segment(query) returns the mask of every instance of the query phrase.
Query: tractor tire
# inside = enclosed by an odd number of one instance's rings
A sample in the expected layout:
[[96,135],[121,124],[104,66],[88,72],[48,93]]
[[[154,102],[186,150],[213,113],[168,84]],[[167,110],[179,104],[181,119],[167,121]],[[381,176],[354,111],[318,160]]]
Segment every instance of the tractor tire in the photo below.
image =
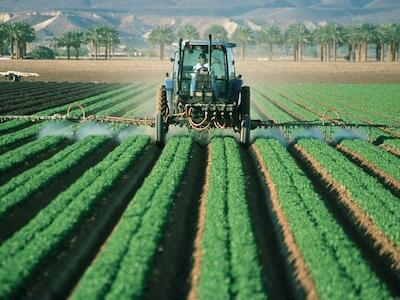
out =
[[250,142],[251,122],[251,118],[249,114],[242,116],[241,128],[240,135],[240,143],[244,146],[246,147],[249,146]]
[[169,112],[166,89],[164,85],[162,85],[157,89],[156,98],[156,111],[157,113],[161,113],[165,117],[167,116]]
[[13,82],[18,81],[18,79],[16,75],[15,74],[11,74],[9,75],[8,76],[8,80],[9,82]]
[[156,110],[155,127],[156,133],[155,131],[155,136],[156,144],[161,147],[164,146],[166,133],[168,128],[165,120],[169,113],[167,98],[166,89],[164,85],[162,85],[157,89],[156,98]]
[[155,138],[156,144],[161,147],[164,146],[165,142],[165,134],[166,136],[165,127],[164,115],[159,112],[157,112],[155,120],[155,130],[156,128]]
[[240,107],[240,113],[242,116],[246,115],[250,115],[250,89],[248,86],[244,86],[241,88]]

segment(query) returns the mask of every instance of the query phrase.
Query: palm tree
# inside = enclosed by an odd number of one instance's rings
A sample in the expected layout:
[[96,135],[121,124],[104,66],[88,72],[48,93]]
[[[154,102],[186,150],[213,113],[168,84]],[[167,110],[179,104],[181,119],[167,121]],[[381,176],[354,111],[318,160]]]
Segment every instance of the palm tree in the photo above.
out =
[[391,25],[389,24],[382,24],[377,26],[376,31],[376,39],[375,41],[377,45],[376,50],[376,59],[382,61],[384,61],[385,53],[385,45],[390,39]]
[[200,37],[200,35],[197,29],[192,25],[186,24],[188,25],[185,25],[181,26],[177,34],[178,39],[179,38],[181,38],[184,40],[188,40],[199,39]]
[[359,28],[358,26],[351,25],[344,28],[344,40],[349,46],[349,61],[355,62],[356,58],[356,47],[359,43],[360,39]]
[[[115,45],[119,44],[120,43],[119,34],[118,30],[114,27],[104,26],[102,30],[103,30],[104,36],[104,42],[106,49],[106,54],[105,59],[110,59],[114,52]],[[107,56],[108,53],[108,58]]]
[[273,54],[273,46],[280,43],[282,40],[282,34],[278,27],[276,25],[273,25],[269,26],[263,26],[261,29],[258,40],[260,44],[266,44],[268,48],[268,60],[272,62]]
[[400,40],[400,28],[399,24],[390,24],[388,28],[387,37],[387,41],[388,45],[387,50],[387,59],[389,62],[393,62],[398,59],[398,53],[396,59],[396,54],[398,51]]
[[296,23],[291,25],[290,25],[286,33],[287,38],[287,42],[292,45],[293,45],[294,51],[294,60],[300,62],[298,61],[302,61],[303,52],[303,48],[305,44],[309,43],[311,40],[311,34],[304,24]]
[[[344,38],[343,28],[341,25],[335,24],[328,24],[328,36],[329,42],[332,44],[333,52],[334,50],[333,55],[334,62],[336,62],[337,58],[337,45],[343,42]],[[328,58],[330,58],[330,53],[328,53]]]
[[18,59],[23,57],[26,53],[26,47],[27,43],[34,41],[36,37],[35,35],[35,31],[31,25],[25,22],[16,22],[14,23],[10,23],[8,27],[10,43],[11,45],[11,57],[14,58],[14,50],[16,50],[16,58]]
[[212,25],[206,29],[204,37],[207,39],[208,39],[208,35],[211,34],[213,38],[213,39],[226,40],[224,41],[228,40],[228,33],[223,26],[219,25]]
[[75,49],[75,55],[77,61],[79,57],[79,50],[83,42],[83,32],[75,31],[72,34],[72,42],[71,47]]
[[234,32],[232,36],[232,40],[236,42],[241,49],[241,59],[244,60],[245,58],[245,47],[246,45],[250,45],[255,43],[255,37],[253,32],[250,28],[242,26],[238,26]]
[[87,30],[84,35],[84,40],[85,42],[90,44],[91,48],[91,52],[92,51],[94,47],[94,56],[96,61],[97,59],[98,54],[99,38],[99,29],[97,25],[96,27],[92,27]]
[[174,34],[171,28],[166,26],[157,26],[157,27],[153,29],[150,33],[148,38],[149,42],[153,45],[159,45],[160,47],[160,60],[164,60],[164,50],[165,44],[167,44],[171,43],[174,39]]
[[368,52],[368,44],[374,39],[376,27],[374,25],[367,23],[360,25],[359,31],[360,43],[360,47],[359,52],[360,50],[359,60],[363,62],[367,62]]
[[328,27],[326,24],[318,27],[312,34],[312,40],[320,46],[320,60],[323,61],[328,61],[328,52],[327,50],[329,42],[329,36]]
[[66,47],[67,53],[67,59],[70,59],[70,56],[71,48],[74,48],[76,51],[76,59],[78,59],[79,53],[79,49],[81,45],[83,42],[83,33],[76,31],[65,31],[60,37],[56,38],[57,45],[60,47]]
[[3,57],[4,55],[4,44],[6,41],[8,37],[9,33],[9,24],[7,23],[1,23],[0,26],[0,56]]

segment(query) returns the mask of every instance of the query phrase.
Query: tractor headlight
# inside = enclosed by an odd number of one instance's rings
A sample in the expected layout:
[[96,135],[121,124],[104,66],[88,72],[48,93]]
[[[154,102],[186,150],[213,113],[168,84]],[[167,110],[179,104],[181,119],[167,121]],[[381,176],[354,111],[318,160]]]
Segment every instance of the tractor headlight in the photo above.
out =
[[203,92],[201,91],[196,91],[195,94],[196,97],[202,97],[203,96]]
[[205,97],[207,97],[211,98],[212,97],[212,93],[210,90],[209,92],[205,92]]

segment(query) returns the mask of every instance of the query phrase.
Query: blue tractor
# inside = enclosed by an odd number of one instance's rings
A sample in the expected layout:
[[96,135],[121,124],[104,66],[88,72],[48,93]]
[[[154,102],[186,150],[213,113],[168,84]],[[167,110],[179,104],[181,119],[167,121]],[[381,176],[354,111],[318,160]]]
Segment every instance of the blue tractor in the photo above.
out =
[[236,132],[240,133],[240,142],[245,145],[249,145],[251,128],[250,107],[250,90],[248,86],[244,86],[240,75],[236,74],[233,53],[234,43],[225,42],[221,40],[213,40],[210,34],[209,40],[180,40],[177,45],[178,49],[171,60],[173,64],[172,74],[168,74],[164,84],[158,88],[156,96],[156,116],[155,120],[156,142],[160,145],[164,144],[166,134],[170,125],[186,126],[192,130],[204,131],[216,128],[231,128]]

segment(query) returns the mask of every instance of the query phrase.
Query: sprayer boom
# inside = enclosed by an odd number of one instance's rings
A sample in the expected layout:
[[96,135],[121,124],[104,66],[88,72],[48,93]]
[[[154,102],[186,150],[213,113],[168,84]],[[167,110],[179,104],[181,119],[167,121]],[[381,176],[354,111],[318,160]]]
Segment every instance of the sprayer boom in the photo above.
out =
[[[369,130],[376,128],[388,132],[392,135],[399,137],[400,124],[370,124],[350,122],[346,122],[339,118],[323,118],[309,121],[298,121],[277,123],[270,120],[251,120],[251,130],[260,129],[269,129],[276,130],[281,132],[290,138],[291,134],[299,130],[303,130],[318,129],[325,135],[325,139],[330,140],[334,134],[336,129],[345,129],[349,131],[362,128]],[[91,122],[122,124],[136,126],[144,126],[155,127],[155,118],[131,118],[103,115],[91,115],[87,116],[82,105],[74,104],[69,106],[66,114],[42,115],[10,115],[0,116],[0,123],[12,120],[25,120],[35,122],[40,121],[59,120],[63,120],[80,123]],[[188,118],[181,114],[168,116],[164,121],[167,125],[192,128]],[[78,108],[81,112],[80,116],[70,114],[74,108]]]

